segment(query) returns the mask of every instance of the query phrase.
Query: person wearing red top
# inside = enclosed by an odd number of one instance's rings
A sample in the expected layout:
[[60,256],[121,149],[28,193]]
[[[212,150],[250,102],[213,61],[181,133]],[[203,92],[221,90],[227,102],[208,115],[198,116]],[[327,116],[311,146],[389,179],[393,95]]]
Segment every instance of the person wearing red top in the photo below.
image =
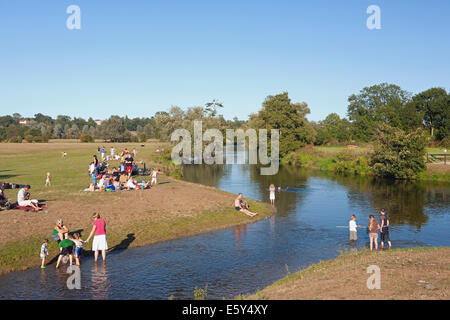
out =
[[92,247],[92,251],[94,251],[94,259],[97,263],[98,255],[98,251],[101,251],[104,263],[106,259],[106,250],[108,250],[108,246],[106,236],[106,222],[100,218],[100,214],[95,213],[91,216],[94,221],[92,230],[89,236],[85,242],[89,242],[90,238],[94,235]]

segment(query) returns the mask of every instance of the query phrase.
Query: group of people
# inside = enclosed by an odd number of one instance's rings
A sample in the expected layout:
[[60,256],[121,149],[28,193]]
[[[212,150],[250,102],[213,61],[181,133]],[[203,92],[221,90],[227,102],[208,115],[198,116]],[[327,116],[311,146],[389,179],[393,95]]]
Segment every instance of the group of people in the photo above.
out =
[[[380,239],[381,249],[384,249],[384,244],[386,241],[390,250],[392,246],[390,239],[389,230],[390,220],[386,213],[386,211],[383,207],[380,211],[380,221],[375,220],[374,215],[370,215],[368,225],[366,229],[369,235],[370,249],[372,252],[374,247],[378,251],[378,232],[380,232]],[[349,222],[350,240],[351,243],[356,243],[357,239],[357,229],[362,227],[356,223],[356,215],[352,215]]]
[[[80,267],[82,252],[83,254],[83,248],[90,240],[93,237],[92,251],[94,252],[94,259],[97,263],[99,251],[102,254],[103,262],[106,262],[106,251],[108,250],[108,246],[106,236],[106,222],[101,218],[99,213],[95,213],[92,215],[93,223],[93,227],[87,239],[83,240],[79,233],[70,234],[69,229],[64,223],[62,219],[58,219],[52,233],[52,239],[58,243],[60,253],[59,253],[57,261],[56,268],[59,268],[61,262],[66,263],[73,264],[73,259],[75,259],[75,264]],[[48,256],[48,239],[44,239],[40,249],[41,266],[42,270],[46,268],[45,261]]]
[[102,162],[99,161],[97,155],[93,155],[93,160],[89,167],[89,173],[91,177],[91,183],[84,191],[109,191],[128,190],[149,189],[153,184],[157,184],[157,178],[159,171],[157,168],[153,168],[151,173],[152,177],[151,182],[147,182],[141,179],[139,180],[133,180],[133,169],[136,165],[134,159],[137,153],[136,148],[130,153],[126,147],[120,155],[116,155],[114,147],[111,147],[111,159],[115,159],[120,160],[120,169],[115,167],[111,169],[108,163],[103,161],[105,159],[105,148],[98,148],[98,151],[101,155]]

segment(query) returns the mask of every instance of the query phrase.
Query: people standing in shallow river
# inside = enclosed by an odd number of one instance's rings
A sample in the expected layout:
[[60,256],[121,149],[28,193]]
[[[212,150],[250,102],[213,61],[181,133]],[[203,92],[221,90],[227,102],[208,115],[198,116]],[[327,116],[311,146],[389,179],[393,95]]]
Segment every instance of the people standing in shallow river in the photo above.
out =
[[389,218],[386,214],[386,212],[384,208],[382,208],[380,212],[380,234],[381,242],[380,240],[381,245],[381,249],[384,249],[384,242],[386,241],[388,244],[388,248],[391,249],[391,243],[389,233],[389,225],[390,223]]
[[252,217],[258,214],[250,211],[247,209],[243,208],[242,203],[241,205],[242,193],[239,193],[237,197],[234,202],[234,206],[235,210],[239,211],[251,217]]
[[357,228],[362,226],[357,225],[356,220],[356,215],[352,215],[350,220],[349,223],[350,241],[351,242],[356,242],[357,240]]
[[274,206],[275,196],[275,192],[276,190],[274,184],[271,184],[269,187],[269,197],[271,205]]
[[374,216],[372,215],[369,216],[369,221],[368,225],[369,231],[370,249],[372,252],[373,248],[373,244],[375,247],[376,252],[378,249],[378,234],[379,226],[378,222],[374,220]]
[[94,261],[97,262],[98,256],[98,251],[102,252],[103,263],[106,259],[106,250],[108,250],[108,246],[106,236],[106,222],[100,218],[100,214],[95,213],[92,215],[93,223],[93,227],[91,232],[89,236],[86,241],[86,244],[94,234],[94,238],[92,246],[92,251],[94,251]]

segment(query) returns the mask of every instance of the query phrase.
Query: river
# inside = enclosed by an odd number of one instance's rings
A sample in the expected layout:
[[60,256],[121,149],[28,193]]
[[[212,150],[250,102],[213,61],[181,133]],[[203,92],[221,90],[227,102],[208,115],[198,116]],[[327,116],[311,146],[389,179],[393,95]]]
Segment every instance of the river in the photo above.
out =
[[351,214],[356,214],[358,224],[367,225],[369,214],[376,214],[380,208],[385,207],[391,219],[391,237],[394,248],[424,246],[450,246],[450,184],[396,181],[375,181],[369,178],[351,177],[342,177],[287,168],[281,168],[277,176],[260,176],[258,167],[247,165],[235,165],[213,166],[189,165],[184,168],[185,180],[206,184],[234,193],[242,192],[245,197],[268,202],[268,187],[271,182],[287,190],[276,194],[275,206],[277,210],[273,217],[248,225],[111,253],[105,266],[100,262],[96,266],[91,258],[84,259],[81,269],[81,290],[71,290],[66,287],[67,275],[64,266],[55,272],[53,265],[44,270],[36,268],[21,272],[10,273],[0,277],[0,299],[167,299],[171,296],[176,299],[193,299],[194,287],[207,288],[208,299],[230,298],[240,294],[254,293],[286,275],[297,271],[321,260],[335,258],[339,253],[365,249],[368,237],[362,228],[358,233],[359,240],[356,247],[348,244],[348,229],[335,227],[347,225]]

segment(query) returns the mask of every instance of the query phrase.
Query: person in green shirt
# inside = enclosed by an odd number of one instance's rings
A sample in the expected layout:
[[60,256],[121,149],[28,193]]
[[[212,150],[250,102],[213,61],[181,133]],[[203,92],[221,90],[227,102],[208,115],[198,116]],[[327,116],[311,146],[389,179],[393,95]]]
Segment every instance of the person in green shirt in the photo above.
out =
[[58,268],[61,260],[63,257],[69,255],[70,265],[72,265],[73,255],[73,250],[74,242],[69,238],[70,239],[65,239],[63,240],[59,243],[60,253],[57,261],[56,268]]

